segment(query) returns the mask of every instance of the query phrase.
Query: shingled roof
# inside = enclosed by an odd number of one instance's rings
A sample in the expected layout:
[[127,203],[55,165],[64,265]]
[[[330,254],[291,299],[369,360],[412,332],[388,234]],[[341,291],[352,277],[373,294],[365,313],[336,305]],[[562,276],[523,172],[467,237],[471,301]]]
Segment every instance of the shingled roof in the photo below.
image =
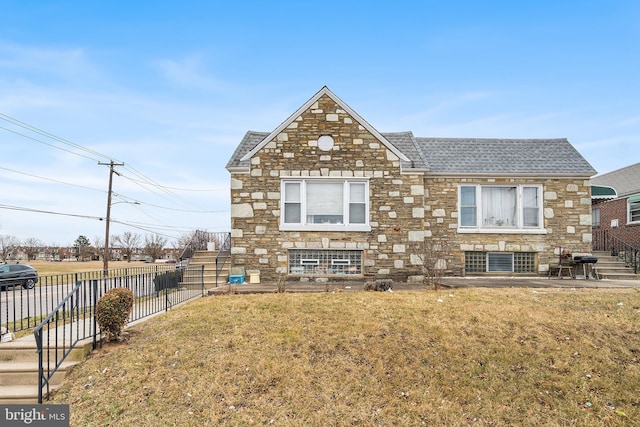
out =
[[420,154],[429,166],[429,173],[438,174],[472,174],[511,175],[568,175],[591,176],[597,173],[594,169],[566,139],[495,139],[473,138],[434,138],[416,137],[416,143]]
[[400,156],[402,169],[406,171],[414,170],[431,174],[458,175],[524,176],[529,175],[574,176],[591,177],[597,173],[594,169],[566,139],[504,139],[415,137],[411,131],[387,133],[379,133],[325,86],[313,97],[272,132],[247,132],[228,163],[226,168],[232,172],[248,171],[250,167],[249,158],[321,96],[325,95],[329,96],[350,114],[386,146]]
[[592,180],[592,184],[611,187],[616,190],[619,197],[625,197],[631,195],[640,193],[640,162],[608,173],[596,176]]

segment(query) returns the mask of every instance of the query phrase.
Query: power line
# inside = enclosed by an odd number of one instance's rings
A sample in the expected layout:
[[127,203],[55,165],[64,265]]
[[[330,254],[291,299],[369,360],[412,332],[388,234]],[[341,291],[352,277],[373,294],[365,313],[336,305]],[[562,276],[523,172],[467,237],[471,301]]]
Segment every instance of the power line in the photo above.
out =
[[73,151],[65,149],[55,145],[21,133],[4,127],[0,126],[0,129],[2,129],[15,134],[31,140],[51,147],[58,149],[62,151],[82,157],[91,160],[98,160],[93,158],[83,155]]
[[[75,148],[82,151],[98,156],[98,157],[109,158],[109,156],[107,156],[94,150],[89,149],[78,144],[72,142],[68,140],[57,136],[53,134],[26,123],[7,115],[0,112],[0,118],[13,124],[33,132],[52,139],[64,144]],[[62,148],[45,143],[46,144],[60,149]],[[2,128],[11,132],[18,133],[8,129]],[[39,142],[43,142],[35,139],[33,139]],[[72,153],[75,154],[82,156],[77,153]],[[21,135],[27,137],[27,136],[20,134]]]
[[22,172],[7,168],[0,166],[0,169],[19,174],[24,175],[43,180],[57,183],[76,187],[100,192],[105,192],[102,190],[97,189],[84,186],[66,182],[49,178],[43,177],[36,175],[24,172]]

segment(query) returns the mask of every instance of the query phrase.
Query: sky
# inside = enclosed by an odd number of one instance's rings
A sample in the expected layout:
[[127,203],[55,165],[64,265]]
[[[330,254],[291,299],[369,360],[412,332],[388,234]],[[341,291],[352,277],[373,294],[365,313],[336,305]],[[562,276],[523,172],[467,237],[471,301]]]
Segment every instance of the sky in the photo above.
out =
[[422,137],[567,138],[600,174],[640,162],[640,1],[543,1],[348,1],[109,1],[3,0],[0,26],[0,235],[38,240],[47,245],[71,245],[81,234],[94,243],[104,238],[110,167],[100,163],[116,162],[112,185],[111,236],[129,232],[143,236],[159,234],[171,242],[195,230],[221,232],[230,230],[229,174],[224,167],[247,130],[271,132],[325,85],[380,132],[410,131]]

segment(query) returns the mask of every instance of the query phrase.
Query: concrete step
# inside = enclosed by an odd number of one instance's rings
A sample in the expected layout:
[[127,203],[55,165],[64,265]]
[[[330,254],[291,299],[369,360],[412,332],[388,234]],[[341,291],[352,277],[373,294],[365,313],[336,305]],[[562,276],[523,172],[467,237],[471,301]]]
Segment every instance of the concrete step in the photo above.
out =
[[598,258],[598,262],[595,264],[599,277],[601,278],[613,280],[640,280],[640,275],[634,273],[632,268],[628,267],[620,258],[613,256],[608,252],[597,251],[592,254]]
[[38,400],[38,389],[37,385],[12,385],[10,386],[0,386],[0,404],[37,404]]
[[[38,367],[37,363],[25,362],[5,362],[0,364],[0,386],[38,385]],[[50,385],[57,385],[61,383],[68,371],[79,362],[75,361],[65,361],[56,372],[50,381]]]
[[[36,345],[34,340],[24,338],[30,338],[29,336],[18,340],[0,344],[0,364],[7,362],[11,362],[15,363],[22,362],[29,362],[38,363],[39,358]],[[79,361],[84,359],[92,350],[92,340],[85,340],[77,345],[66,359],[69,361]],[[56,354],[54,350],[50,350],[49,360],[56,360]],[[58,359],[62,358],[64,354],[64,349],[58,349],[57,354]]]
[[[0,344],[0,404],[10,404],[37,403],[38,397],[38,355],[36,343],[30,335],[15,341]],[[60,385],[66,374],[71,368],[85,359],[92,349],[92,340],[84,340],[77,345],[57,370],[50,382],[49,389],[53,390]],[[56,359],[56,350],[51,350],[50,364],[54,364]],[[64,349],[58,349],[57,353],[58,361],[63,357]]]

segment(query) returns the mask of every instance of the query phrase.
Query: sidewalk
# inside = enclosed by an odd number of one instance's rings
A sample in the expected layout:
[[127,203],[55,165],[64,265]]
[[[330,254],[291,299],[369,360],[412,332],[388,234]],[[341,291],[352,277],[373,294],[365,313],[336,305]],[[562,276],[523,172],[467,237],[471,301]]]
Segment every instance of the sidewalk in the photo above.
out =
[[[640,280],[612,280],[604,279],[600,280],[579,278],[575,279],[567,278],[560,279],[554,278],[529,277],[525,278],[515,277],[444,277],[443,282],[443,288],[462,288],[475,287],[498,288],[516,287],[529,288],[591,288],[595,289],[610,288],[640,288]],[[287,282],[285,286],[285,292],[315,292],[338,291],[363,291],[364,281],[357,281],[353,281],[320,283],[316,282]],[[216,288],[208,289],[209,295],[264,293],[275,293],[277,287],[275,282],[264,282],[257,284],[221,284]],[[429,290],[429,287],[423,284],[417,284],[402,282],[394,282],[392,286],[393,291],[412,291]]]

